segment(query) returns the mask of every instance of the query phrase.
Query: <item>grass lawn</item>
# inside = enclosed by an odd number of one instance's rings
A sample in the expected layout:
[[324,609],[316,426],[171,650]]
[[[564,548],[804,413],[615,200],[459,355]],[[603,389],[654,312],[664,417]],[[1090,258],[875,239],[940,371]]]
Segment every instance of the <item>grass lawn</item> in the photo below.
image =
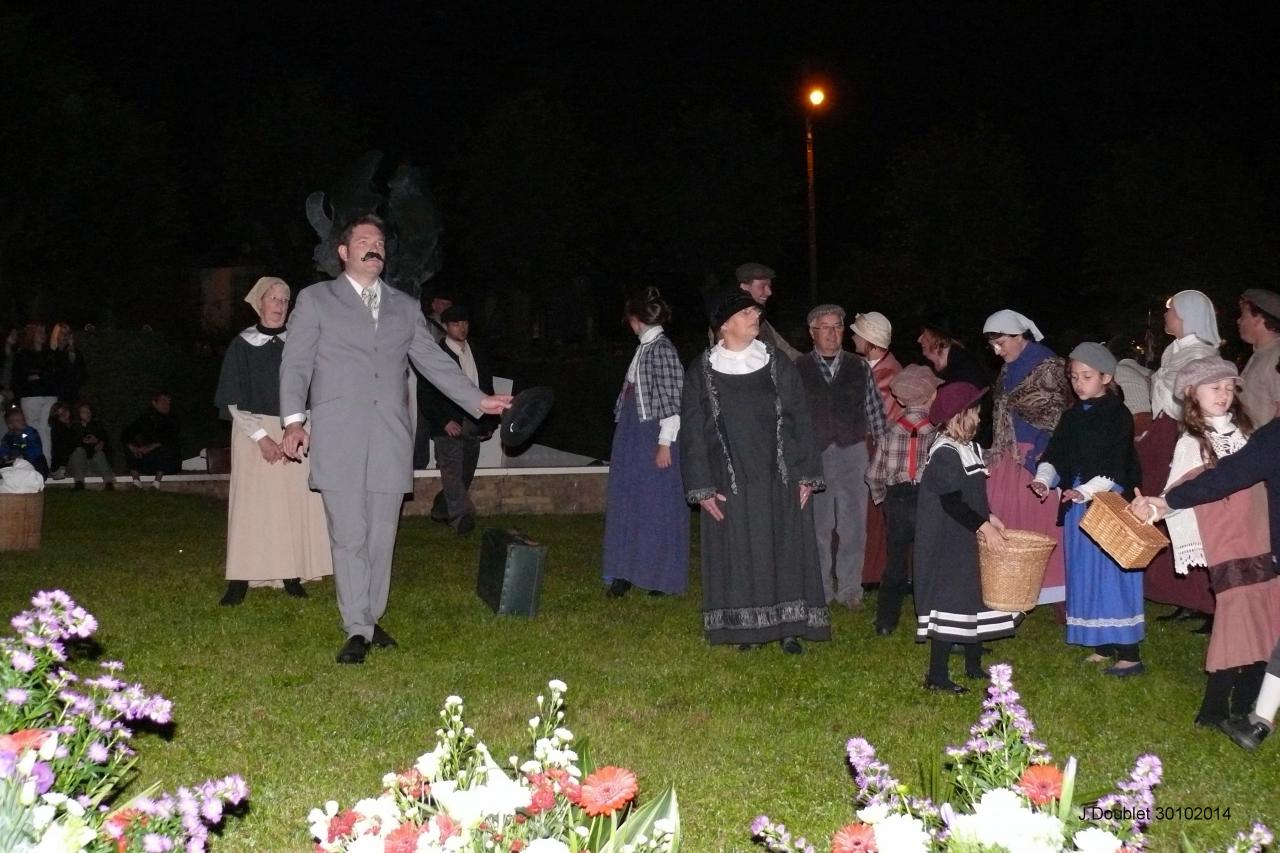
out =
[[[174,700],[176,726],[171,740],[144,734],[136,789],[155,780],[168,787],[238,771],[252,787],[249,813],[231,822],[215,850],[309,850],[305,814],[329,798],[347,804],[378,791],[383,772],[408,766],[430,746],[439,703],[451,692],[466,698],[470,721],[498,757],[520,748],[534,697],[553,676],[569,683],[570,728],[590,738],[597,761],[631,766],[651,794],[672,781],[678,787],[688,852],[750,850],[747,825],[763,811],[820,843],[850,818],[852,786],[842,755],[847,737],[865,735],[905,782],[915,782],[922,757],[963,740],[979,709],[980,690],[958,698],[921,691],[926,652],[903,630],[885,640],[874,635],[868,613],[836,612],[834,640],[793,658],[772,647],[748,653],[706,646],[701,637],[698,590],[678,599],[604,599],[597,569],[602,518],[548,516],[484,519],[488,525],[515,526],[550,546],[541,614],[533,620],[494,617],[474,594],[479,534],[463,540],[424,519],[406,519],[401,527],[390,608],[382,624],[401,641],[399,650],[375,651],[363,667],[338,667],[332,660],[343,639],[330,582],[312,585],[309,600],[294,600],[277,591],[254,590],[240,608],[220,608],[226,505],[210,500],[159,493],[48,493],[43,548],[32,555],[0,554],[0,606],[11,615],[39,588],[62,587],[98,617],[105,656],[126,661],[126,674]],[[1166,764],[1159,806],[1230,808],[1230,820],[1160,821],[1153,828],[1154,850],[1174,850],[1181,830],[1202,845],[1225,840],[1254,819],[1280,824],[1280,771],[1272,742],[1253,756],[1191,723],[1201,697],[1204,638],[1189,633],[1187,623],[1153,622],[1143,651],[1151,672],[1137,679],[1110,679],[1082,661],[1085,652],[1065,646],[1049,610],[1034,611],[1016,639],[997,643],[993,659],[1012,662],[1015,683],[1055,758],[1081,758],[1081,790],[1097,791],[1128,772],[1136,755],[1154,751]]]

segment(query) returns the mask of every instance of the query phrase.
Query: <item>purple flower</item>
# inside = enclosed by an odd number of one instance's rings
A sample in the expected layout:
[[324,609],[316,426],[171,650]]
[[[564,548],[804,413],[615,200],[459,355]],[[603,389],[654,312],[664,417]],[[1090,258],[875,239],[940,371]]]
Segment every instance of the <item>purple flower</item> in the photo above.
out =
[[4,698],[7,703],[19,706],[23,705],[28,701],[29,695],[27,691],[21,688],[16,687],[12,687],[4,690]]
[[15,670],[25,673],[33,670],[36,665],[36,661],[33,655],[23,650],[12,650],[10,653],[10,661]]
[[750,829],[752,836],[758,836],[772,823],[767,815],[760,815],[751,822]]
[[54,780],[54,775],[52,769],[44,762],[37,761],[34,765],[31,775],[36,784],[36,790],[38,794],[45,794],[51,787]]
[[172,839],[156,833],[147,833],[143,839],[143,850],[147,853],[168,853],[173,847]]
[[96,740],[89,744],[87,748],[87,755],[89,760],[97,764],[105,764],[109,759],[109,753],[106,747]]

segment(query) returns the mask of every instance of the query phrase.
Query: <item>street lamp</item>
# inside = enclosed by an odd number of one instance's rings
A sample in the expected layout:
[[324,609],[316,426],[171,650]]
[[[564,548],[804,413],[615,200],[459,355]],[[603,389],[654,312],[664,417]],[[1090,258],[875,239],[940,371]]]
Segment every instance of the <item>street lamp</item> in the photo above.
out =
[[807,94],[807,104],[805,114],[808,234],[810,292],[810,305],[817,302],[817,264],[814,162],[814,145],[812,123],[813,112],[824,104],[826,97],[822,87],[812,87]]

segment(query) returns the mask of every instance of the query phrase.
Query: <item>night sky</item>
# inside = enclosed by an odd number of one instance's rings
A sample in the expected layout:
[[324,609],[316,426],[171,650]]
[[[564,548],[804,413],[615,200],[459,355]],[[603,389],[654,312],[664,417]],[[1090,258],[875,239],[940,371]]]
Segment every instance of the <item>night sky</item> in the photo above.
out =
[[[1040,239],[1021,276],[1022,284],[1072,286],[1060,273],[1090,253],[1081,219],[1110,146],[1142,138],[1192,135],[1210,160],[1224,162],[1260,205],[1231,216],[1276,223],[1277,133],[1276,14],[1260,4],[1186,10],[1183,4],[1097,3],[759,3],[710,1],[679,4],[478,2],[412,3],[164,3],[143,1],[110,5],[91,3],[11,3],[59,53],[90,69],[101,83],[167,129],[186,207],[180,254],[193,263],[216,261],[250,239],[233,225],[235,204],[219,193],[226,131],[266,92],[306,81],[323,94],[333,125],[358,130],[348,148],[374,147],[431,169],[449,230],[445,269],[482,278],[483,267],[466,254],[454,183],[464,181],[471,134],[517,93],[533,90],[568,111],[592,178],[632,199],[626,165],[667,127],[694,125],[720,107],[751,116],[758,134],[716,137],[727,157],[754,157],[765,146],[795,192],[743,213],[745,219],[784,221],[771,263],[800,289],[806,279],[803,219],[803,88],[810,79],[827,84],[830,107],[816,119],[820,264],[825,280],[851,265],[857,252],[882,253],[896,227],[885,215],[896,159],[939,126],[968,127],[979,121],[1014,141],[1032,181]],[[598,278],[648,284],[633,268],[659,238],[627,248],[617,233],[597,238],[587,266]],[[710,247],[701,262],[660,259],[661,278],[691,285],[748,251],[755,234],[738,244]],[[350,162],[347,152],[333,152],[325,175],[305,176],[321,190]],[[618,218],[664,216],[660,203],[648,210],[621,210]],[[265,152],[279,170],[290,169],[289,152]],[[328,141],[318,133],[306,162],[314,164]],[[1169,169],[1185,169],[1185,157],[1170,159]],[[302,198],[280,203],[299,212]],[[678,210],[669,227],[682,228]]]

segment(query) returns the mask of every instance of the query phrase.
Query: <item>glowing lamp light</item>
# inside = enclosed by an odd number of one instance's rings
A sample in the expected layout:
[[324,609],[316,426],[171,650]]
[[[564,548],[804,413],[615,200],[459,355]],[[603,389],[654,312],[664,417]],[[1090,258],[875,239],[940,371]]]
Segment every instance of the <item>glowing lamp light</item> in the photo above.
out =
[[819,106],[825,101],[825,94],[823,90],[819,88],[813,88],[808,94],[808,99],[811,105],[815,107]]

